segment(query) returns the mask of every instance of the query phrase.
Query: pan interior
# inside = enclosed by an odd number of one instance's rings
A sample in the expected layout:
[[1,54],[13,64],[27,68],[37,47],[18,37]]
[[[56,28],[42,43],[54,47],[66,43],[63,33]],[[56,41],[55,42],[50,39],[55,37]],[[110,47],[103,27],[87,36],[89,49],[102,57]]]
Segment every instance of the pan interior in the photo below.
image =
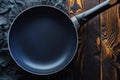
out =
[[70,18],[60,11],[59,10],[52,7],[44,6],[41,6],[37,7],[31,8],[25,11],[18,16],[12,25],[9,34],[9,48],[11,52],[11,54],[16,63],[22,68],[27,71],[36,74],[51,74],[60,70],[66,66],[71,60],[74,56],[76,50],[77,44],[77,34],[72,22],[71,22]]

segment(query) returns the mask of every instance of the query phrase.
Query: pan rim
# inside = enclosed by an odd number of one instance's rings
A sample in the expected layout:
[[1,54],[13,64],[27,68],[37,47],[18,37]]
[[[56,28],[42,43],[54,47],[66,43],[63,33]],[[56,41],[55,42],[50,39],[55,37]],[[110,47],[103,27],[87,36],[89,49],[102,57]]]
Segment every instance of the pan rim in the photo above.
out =
[[[7,37],[8,49],[10,55],[14,61],[19,67],[27,72],[32,73],[30,74],[41,75],[51,75],[61,71],[62,70],[70,64],[75,56],[77,52],[78,48],[78,33],[77,29],[74,24],[75,23],[71,20],[70,16],[68,16],[68,14],[64,12],[60,9],[54,6],[48,5],[34,5],[36,6],[32,6],[25,9],[18,14],[13,20],[10,25],[10,27],[8,31]],[[77,41],[76,42],[76,47],[74,51],[73,55],[69,61],[62,67],[61,67],[56,70],[50,72],[44,73],[39,73],[35,71],[34,72],[30,70],[29,70],[20,64],[19,63],[19,62],[15,60],[17,59],[15,59],[13,54],[12,53],[11,48],[9,42],[10,44],[9,38],[10,40],[10,35],[11,29],[14,23],[20,15],[21,15],[28,10],[32,9],[33,8],[37,8],[38,7],[48,7],[53,8],[61,12],[69,18],[71,21],[75,30],[76,34]]]

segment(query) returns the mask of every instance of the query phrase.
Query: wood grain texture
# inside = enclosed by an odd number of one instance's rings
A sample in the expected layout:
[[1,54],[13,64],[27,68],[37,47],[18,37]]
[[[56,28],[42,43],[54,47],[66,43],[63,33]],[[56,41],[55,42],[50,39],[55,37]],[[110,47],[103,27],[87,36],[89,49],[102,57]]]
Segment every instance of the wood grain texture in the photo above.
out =
[[[73,71],[73,80],[99,80],[99,52],[96,44],[96,40],[99,35],[99,16],[96,17],[88,22],[88,23],[83,26],[78,30],[79,34],[79,46],[77,54],[73,61],[73,66],[74,64],[73,68],[72,73]],[[80,1],[78,5],[77,0],[71,0],[74,1],[74,6],[72,3],[72,6],[68,5],[68,11],[70,16],[72,16],[80,13],[93,7],[98,4],[99,4],[99,0],[78,0]],[[79,9],[76,10],[72,10],[77,7],[76,6],[76,5],[79,6]],[[67,1],[72,1],[70,0],[69,0]],[[79,10],[79,13],[78,11]]]
[[[101,55],[102,61],[102,80],[118,80],[118,75],[117,71],[119,67],[120,66],[117,58],[120,58],[119,56],[118,56],[120,52],[117,51],[120,50],[120,46],[118,46],[118,45],[120,41],[119,40],[120,28],[119,24],[120,26],[119,17],[120,13],[119,12],[119,6],[117,5],[112,8],[104,12],[100,15],[100,27],[101,31],[100,29],[101,33],[101,51],[102,57]],[[105,0],[100,0],[101,2]],[[118,49],[115,49],[116,48]]]
[[[97,80],[118,80],[119,76],[118,78],[119,73],[116,72],[120,72],[115,68],[120,68],[120,66],[118,62],[119,55],[120,51],[120,43],[119,45],[120,39],[120,9],[119,5],[118,5],[104,12],[99,16],[96,17],[91,20],[84,26],[79,30],[79,47],[76,58],[75,58],[74,62],[76,66],[75,67],[73,70],[73,72],[75,71],[74,75],[72,76],[76,76],[73,78],[76,79],[76,77],[80,76],[80,80],[90,80],[88,79]],[[79,13],[80,13],[104,1],[105,0],[82,0],[84,1],[78,0],[81,1],[81,4],[79,4]],[[69,0],[71,1],[75,1],[73,2],[72,3],[72,9],[69,4],[69,10],[68,10],[70,14],[68,15],[72,16],[76,14],[78,14],[77,9],[76,11],[72,10],[75,5],[75,3],[73,6],[73,3],[77,0]],[[98,44],[96,42],[99,37],[100,41],[100,46],[98,46]],[[103,61],[101,62],[99,64],[99,61]]]

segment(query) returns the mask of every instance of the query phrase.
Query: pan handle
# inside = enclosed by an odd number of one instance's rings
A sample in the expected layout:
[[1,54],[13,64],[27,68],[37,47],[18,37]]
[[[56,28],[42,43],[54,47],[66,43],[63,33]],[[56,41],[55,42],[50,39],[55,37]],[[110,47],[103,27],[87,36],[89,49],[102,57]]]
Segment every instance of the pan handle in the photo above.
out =
[[92,18],[104,11],[110,8],[119,3],[120,3],[120,0],[107,0],[94,7],[82,13],[72,17],[71,19],[76,27],[78,28],[78,27],[83,25],[84,24]]

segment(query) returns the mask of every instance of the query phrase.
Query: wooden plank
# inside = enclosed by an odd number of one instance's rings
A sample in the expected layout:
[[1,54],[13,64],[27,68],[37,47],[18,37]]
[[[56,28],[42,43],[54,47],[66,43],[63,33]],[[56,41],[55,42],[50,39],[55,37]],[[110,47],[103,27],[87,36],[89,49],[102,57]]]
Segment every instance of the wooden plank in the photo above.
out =
[[[73,64],[73,67],[72,66],[73,80],[99,80],[99,52],[98,52],[97,45],[96,45],[96,40],[99,35],[99,16],[96,17],[91,20],[86,25],[82,26],[82,28],[78,30],[79,31],[79,48],[78,48],[78,51],[76,57],[74,59],[72,64]],[[72,4],[76,2],[77,3],[78,0],[68,0],[68,1],[73,3],[68,5],[68,11],[69,11],[69,14],[71,16],[78,14],[93,7],[99,3],[99,0],[79,0],[80,1],[79,4]],[[76,5],[78,6],[79,5],[79,8],[77,7],[77,10],[73,10],[74,8],[76,9]],[[70,7],[72,5],[72,7]],[[74,1],[74,2],[73,1]]]
[[[119,24],[120,26],[119,17],[119,13],[120,15],[119,11],[118,6],[116,6],[108,10],[101,14],[100,18],[101,36],[101,46],[102,58],[101,56],[102,60],[102,80],[117,80],[117,70],[116,68],[118,64],[116,58],[117,60],[116,52],[118,51],[114,50],[114,47],[117,46],[115,45],[119,43],[118,38],[119,38],[118,36],[120,32],[119,28],[120,30]],[[100,0],[101,2],[105,0]],[[118,48],[119,50],[120,48],[120,47]],[[114,60],[113,58],[114,55]]]
[[[85,45],[83,46],[85,46],[84,49],[85,47],[84,54],[83,62],[82,71],[82,78],[80,79],[85,80],[99,80],[99,53],[96,43],[97,38],[99,35],[99,16],[96,16],[96,17],[90,20],[86,25],[86,31],[87,31],[85,35],[83,36],[87,36],[85,41],[86,41]],[[97,5],[98,3],[99,5],[99,0],[84,0],[86,1],[84,7],[85,5],[85,10],[89,9]]]

